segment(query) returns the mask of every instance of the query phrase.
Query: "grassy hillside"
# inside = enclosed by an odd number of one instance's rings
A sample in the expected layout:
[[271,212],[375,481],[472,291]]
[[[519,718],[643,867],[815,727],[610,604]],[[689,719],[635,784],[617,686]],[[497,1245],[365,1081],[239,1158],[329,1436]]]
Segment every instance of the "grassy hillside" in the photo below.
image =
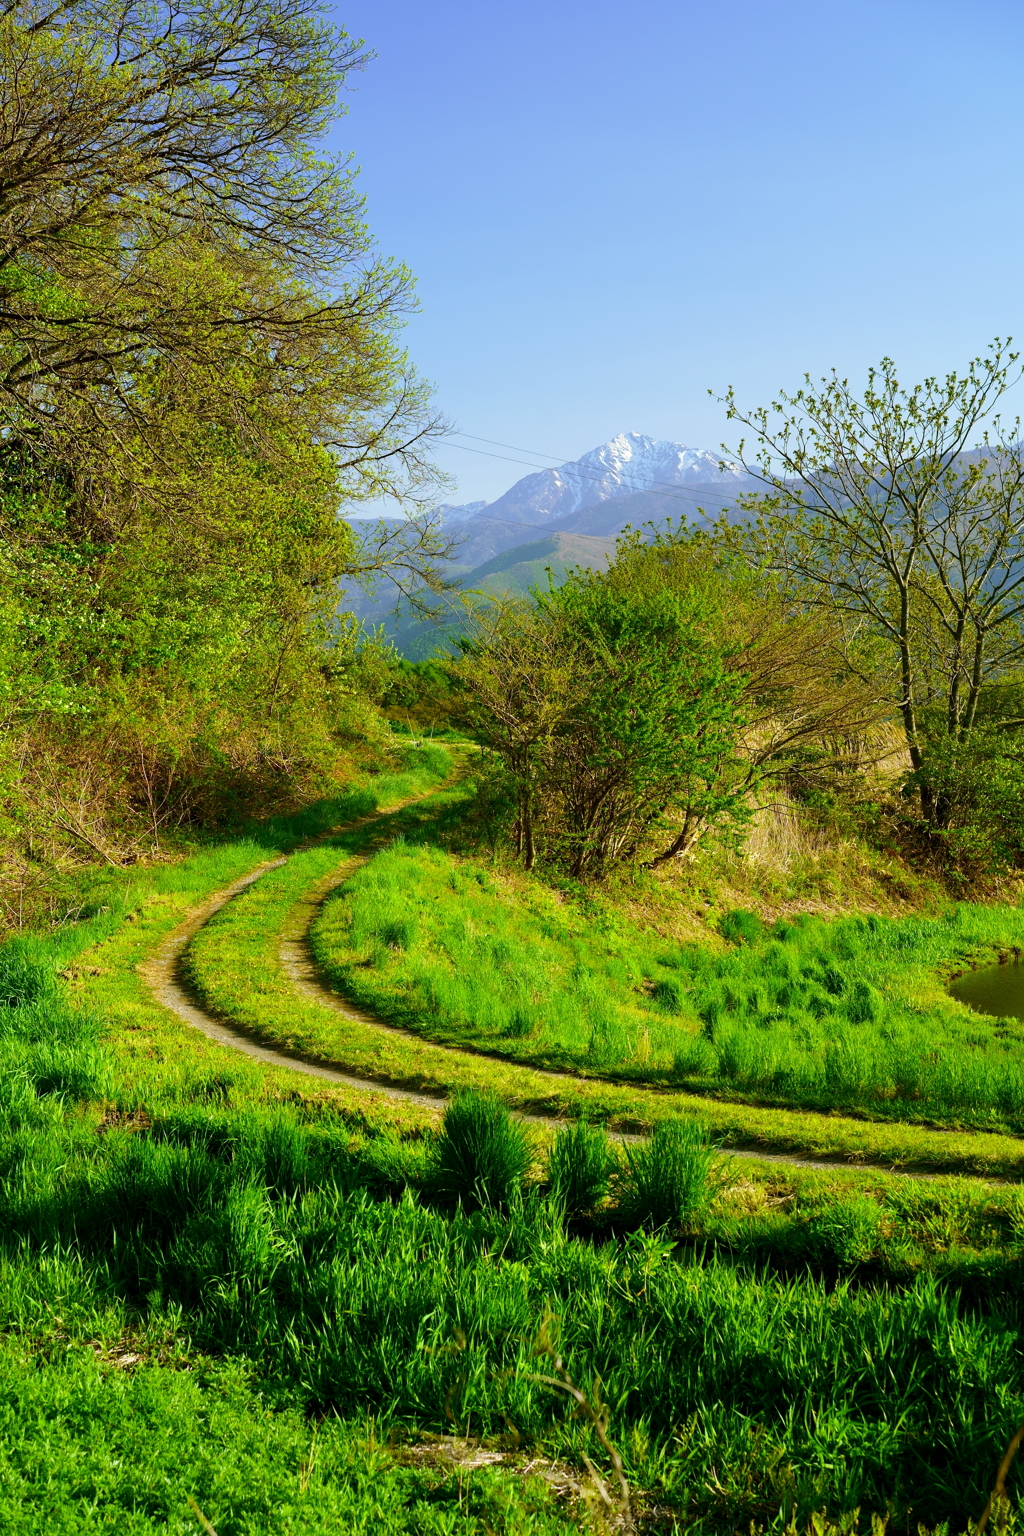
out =
[[461,578],[460,584],[464,590],[479,590],[494,596],[525,596],[533,586],[546,586],[549,571],[556,584],[560,583],[569,569],[575,567],[604,570],[615,555],[614,539],[602,539],[562,533],[556,533],[539,540],[518,545],[471,570]]
[[729,913],[720,927],[729,942],[718,955],[703,945],[671,943],[605,907],[596,911],[557,901],[541,884],[515,891],[478,863],[454,859],[437,848],[399,845],[378,854],[339,889],[313,927],[313,947],[328,976],[357,1001],[428,1036],[497,1052],[511,1059],[652,1083],[691,1085],[696,1091],[741,1091],[765,1101],[827,1109],[856,1109],[879,1118],[933,1121],[1024,1131],[1024,1080],[1019,1023],[981,1017],[946,995],[942,977],[1022,945],[1024,924],[1019,908],[959,905],[938,919],[849,918],[828,923],[806,916],[765,928],[750,912]]

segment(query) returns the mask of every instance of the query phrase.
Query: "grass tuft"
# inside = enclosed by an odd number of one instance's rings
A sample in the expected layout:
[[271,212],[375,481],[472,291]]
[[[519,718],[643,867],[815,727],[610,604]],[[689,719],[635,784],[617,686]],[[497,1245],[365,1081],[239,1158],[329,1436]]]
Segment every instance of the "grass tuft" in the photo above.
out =
[[625,1150],[625,1164],[620,1180],[618,1206],[627,1219],[652,1230],[683,1228],[707,1210],[721,1186],[721,1178],[715,1176],[716,1151],[709,1143],[703,1128],[694,1121],[674,1120],[657,1125],[649,1141]]
[[505,1209],[520,1190],[532,1160],[532,1152],[526,1132],[497,1097],[490,1093],[469,1091],[458,1094],[446,1111],[440,1133],[435,1144],[431,1184],[439,1196],[470,1209],[481,1207]]
[[735,944],[750,944],[756,942],[764,932],[764,925],[757,915],[745,909],[734,909],[723,914],[718,923],[719,932],[728,941]]
[[552,1197],[567,1216],[571,1218],[591,1212],[607,1196],[612,1173],[617,1165],[606,1130],[579,1121],[557,1132],[552,1146],[549,1163],[549,1178]]

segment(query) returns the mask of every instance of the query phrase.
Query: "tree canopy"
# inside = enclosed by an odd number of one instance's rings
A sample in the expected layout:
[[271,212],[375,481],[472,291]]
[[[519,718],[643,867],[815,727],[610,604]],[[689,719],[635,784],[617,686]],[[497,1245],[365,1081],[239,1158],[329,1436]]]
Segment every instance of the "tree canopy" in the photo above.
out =
[[755,433],[754,460],[746,466],[761,476],[765,492],[747,502],[757,519],[740,539],[755,560],[782,575],[805,604],[844,616],[847,664],[856,672],[865,635],[878,640],[889,658],[882,685],[891,709],[901,721],[925,816],[939,827],[947,822],[953,801],[937,782],[971,734],[991,721],[1001,685],[1012,679],[1024,656],[1024,457],[1018,420],[1003,424],[996,408],[1021,373],[1018,355],[997,340],[984,357],[974,359],[965,370],[904,388],[891,359],[871,371],[862,396],[836,374],[777,399],[769,408],[744,412],[729,393],[728,416]]

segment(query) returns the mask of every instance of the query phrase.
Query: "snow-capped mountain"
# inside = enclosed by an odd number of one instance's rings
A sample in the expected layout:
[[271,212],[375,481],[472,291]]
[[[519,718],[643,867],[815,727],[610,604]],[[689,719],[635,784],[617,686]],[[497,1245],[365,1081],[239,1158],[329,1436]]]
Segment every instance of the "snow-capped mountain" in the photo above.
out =
[[518,523],[544,523],[569,516],[583,508],[639,492],[666,492],[666,515],[672,512],[672,488],[693,485],[714,485],[736,491],[745,490],[748,478],[739,465],[727,463],[723,469],[720,454],[636,433],[623,433],[569,463],[525,476],[492,504],[475,503],[438,509],[446,522],[461,522],[481,515],[498,520],[514,515]]
[[[745,516],[738,498],[761,486],[737,464],[722,460],[719,454],[635,433],[621,434],[570,463],[524,476],[493,503],[445,504],[434,509],[454,536],[455,546],[444,570],[448,577],[467,590],[525,592],[533,581],[546,582],[548,570],[562,574],[571,564],[604,569],[614,554],[616,538],[627,528],[638,530],[661,528],[684,517],[690,525]],[[367,625],[390,624],[400,649],[410,656],[429,655],[439,643],[436,630],[421,624],[398,636],[392,611],[398,592],[386,581],[379,593],[352,606]]]

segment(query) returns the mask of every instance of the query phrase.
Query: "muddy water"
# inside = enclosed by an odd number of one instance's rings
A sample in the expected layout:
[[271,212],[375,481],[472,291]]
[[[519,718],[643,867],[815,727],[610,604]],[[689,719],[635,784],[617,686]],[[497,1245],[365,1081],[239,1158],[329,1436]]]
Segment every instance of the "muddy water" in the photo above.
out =
[[953,997],[980,1013],[993,1016],[1024,1019],[1024,961],[1017,959],[1005,963],[993,965],[968,972],[951,983],[948,990]]

